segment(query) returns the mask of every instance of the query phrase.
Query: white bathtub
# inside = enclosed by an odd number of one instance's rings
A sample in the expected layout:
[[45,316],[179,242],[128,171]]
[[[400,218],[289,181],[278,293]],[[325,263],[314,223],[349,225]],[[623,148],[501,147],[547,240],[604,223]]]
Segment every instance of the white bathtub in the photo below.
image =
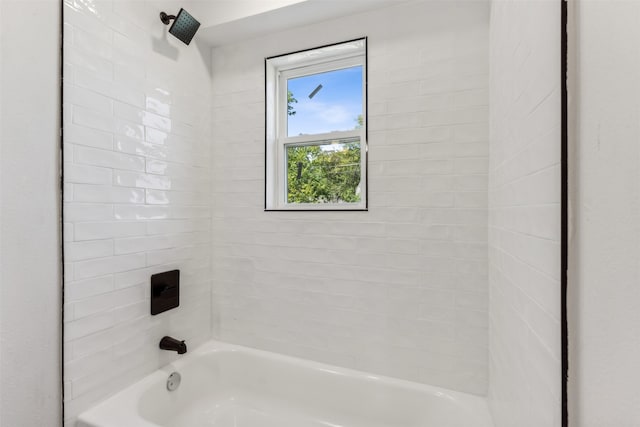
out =
[[[479,397],[400,380],[383,377],[219,342],[209,342],[174,363],[170,364],[79,416],[78,427],[335,427],[493,427],[485,400]],[[169,374],[175,371],[181,374],[182,381],[177,390],[169,392],[166,385]]]

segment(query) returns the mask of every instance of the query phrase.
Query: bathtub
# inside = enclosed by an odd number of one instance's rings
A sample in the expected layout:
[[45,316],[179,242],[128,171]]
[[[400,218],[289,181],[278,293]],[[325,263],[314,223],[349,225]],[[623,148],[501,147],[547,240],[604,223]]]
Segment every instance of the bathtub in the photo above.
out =
[[[212,341],[161,369],[79,416],[77,427],[428,427],[494,427],[484,398],[430,386],[365,373],[243,347]],[[168,376],[177,371],[182,378],[179,387],[172,392],[167,389]]]

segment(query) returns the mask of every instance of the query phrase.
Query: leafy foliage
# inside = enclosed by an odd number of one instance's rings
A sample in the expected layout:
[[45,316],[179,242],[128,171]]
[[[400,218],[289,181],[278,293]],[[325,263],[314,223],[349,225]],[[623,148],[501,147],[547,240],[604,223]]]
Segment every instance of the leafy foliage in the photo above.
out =
[[295,146],[287,146],[287,179],[288,187],[287,202],[292,203],[324,203],[359,202],[360,167],[361,151],[359,142],[345,142],[347,143],[317,145]]
[[290,117],[291,116],[295,115],[296,113],[292,104],[297,103],[298,103],[298,101],[294,96],[292,92],[288,90],[287,93],[287,113]]

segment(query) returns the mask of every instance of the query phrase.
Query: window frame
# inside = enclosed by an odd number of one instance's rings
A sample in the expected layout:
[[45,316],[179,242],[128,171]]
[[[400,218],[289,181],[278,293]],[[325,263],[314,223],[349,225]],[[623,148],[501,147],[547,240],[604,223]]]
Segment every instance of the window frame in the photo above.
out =
[[[361,38],[266,58],[265,65],[265,211],[368,211],[368,179],[367,84],[367,37]],[[354,67],[362,66],[362,111],[363,123],[360,129],[306,135],[288,136],[287,81],[291,79]],[[330,140],[343,140],[359,138],[360,150],[360,187],[361,201],[353,203],[288,203],[287,165],[286,152],[288,146],[321,145]]]

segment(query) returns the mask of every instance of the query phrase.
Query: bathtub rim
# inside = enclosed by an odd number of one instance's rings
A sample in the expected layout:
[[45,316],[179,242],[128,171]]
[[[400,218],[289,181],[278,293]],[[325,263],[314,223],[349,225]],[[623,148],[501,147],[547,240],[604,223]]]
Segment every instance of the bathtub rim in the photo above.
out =
[[[171,373],[178,372],[194,360],[217,353],[245,353],[264,359],[285,363],[335,376],[354,378],[369,384],[378,384],[424,393],[434,398],[448,400],[450,404],[463,406],[474,413],[484,413],[490,417],[486,397],[453,390],[442,387],[372,373],[292,356],[216,340],[209,340],[186,354],[152,372],[148,375],[102,400],[87,410],[78,415],[76,427],[120,427],[124,425],[128,427],[160,427],[144,418],[140,413],[138,405],[145,392],[151,387],[165,383]],[[119,411],[111,410],[115,406]]]

